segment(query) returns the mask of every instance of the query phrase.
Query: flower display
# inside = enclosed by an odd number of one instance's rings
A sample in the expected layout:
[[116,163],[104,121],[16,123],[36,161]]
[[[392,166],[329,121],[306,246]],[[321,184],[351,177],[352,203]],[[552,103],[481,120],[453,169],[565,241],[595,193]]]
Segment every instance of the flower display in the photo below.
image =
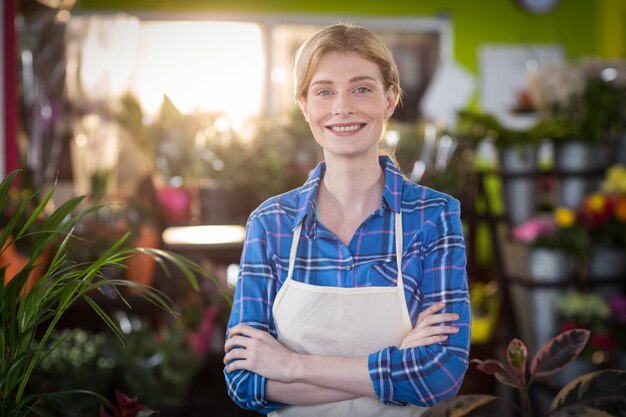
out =
[[603,191],[599,191],[591,194],[586,197],[578,213],[579,218],[581,223],[588,231],[590,238],[592,244],[618,248],[626,248],[626,192],[622,192],[622,187],[626,186],[623,179],[626,175],[626,170],[622,167],[613,167],[607,174],[607,178],[603,185]]
[[555,304],[555,309],[561,323],[561,331],[565,331],[577,328],[583,328],[591,331],[591,334],[588,345],[583,352],[583,355],[591,359],[593,363],[600,364],[607,361],[609,352],[616,348],[617,342],[612,331],[610,321],[612,314],[610,305],[599,294],[580,292],[570,292],[559,297]]
[[513,228],[512,233],[512,237],[517,241],[528,244],[531,247],[538,247],[563,250],[563,251],[576,254],[584,253],[588,248],[589,243],[587,233],[580,223],[577,222],[577,214],[571,209],[564,207],[557,207],[549,217],[545,215],[534,217]]
[[540,121],[535,129],[545,136],[559,140],[571,140],[593,142],[604,141],[611,132],[623,131],[626,126],[626,113],[623,109],[626,105],[626,60],[620,59],[611,60],[583,59],[575,62],[547,65],[539,69],[529,81],[529,96],[538,112]]

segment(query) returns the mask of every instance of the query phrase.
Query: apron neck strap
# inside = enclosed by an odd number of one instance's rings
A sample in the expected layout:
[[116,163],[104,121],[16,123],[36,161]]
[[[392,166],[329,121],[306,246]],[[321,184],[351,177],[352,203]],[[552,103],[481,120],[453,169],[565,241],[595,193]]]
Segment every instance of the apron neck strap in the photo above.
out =
[[298,245],[302,227],[302,221],[296,227],[294,231],[293,236],[290,252],[289,260],[288,273],[286,280],[286,282],[291,280],[293,274]]
[[[395,214],[395,246],[398,272],[397,279],[397,287],[403,287],[402,268],[403,240],[402,214],[399,212]],[[301,233],[302,226],[302,222],[295,227],[290,251],[288,271],[286,282],[292,279],[294,269],[298,245]]]
[[403,287],[402,268],[403,242],[402,214],[400,211],[395,214],[395,243],[397,266],[398,271],[397,280],[397,287]]

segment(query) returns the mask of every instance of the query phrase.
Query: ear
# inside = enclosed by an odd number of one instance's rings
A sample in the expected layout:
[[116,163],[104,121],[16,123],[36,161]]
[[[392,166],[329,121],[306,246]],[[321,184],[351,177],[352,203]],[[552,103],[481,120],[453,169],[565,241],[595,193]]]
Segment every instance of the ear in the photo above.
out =
[[399,93],[395,86],[390,86],[385,95],[386,101],[385,115],[385,119],[389,119],[392,116],[399,101]]
[[309,119],[307,107],[307,103],[306,98],[302,98],[298,100],[298,106],[300,109],[303,115],[306,122],[308,123],[309,121]]

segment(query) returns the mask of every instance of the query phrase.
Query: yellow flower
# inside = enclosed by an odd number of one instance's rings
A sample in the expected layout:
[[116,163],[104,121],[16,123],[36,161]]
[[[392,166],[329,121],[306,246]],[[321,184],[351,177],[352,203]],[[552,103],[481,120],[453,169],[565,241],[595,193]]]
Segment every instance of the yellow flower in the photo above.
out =
[[600,193],[596,193],[589,196],[587,201],[587,205],[590,210],[595,213],[600,213],[604,212],[606,203],[606,199],[604,195]]
[[606,174],[606,178],[603,184],[604,191],[611,193],[626,194],[626,166],[620,165],[614,165],[608,169]]
[[575,223],[576,217],[574,211],[568,208],[564,207],[557,207],[554,213],[554,218],[555,222],[559,227],[566,228],[571,227]]

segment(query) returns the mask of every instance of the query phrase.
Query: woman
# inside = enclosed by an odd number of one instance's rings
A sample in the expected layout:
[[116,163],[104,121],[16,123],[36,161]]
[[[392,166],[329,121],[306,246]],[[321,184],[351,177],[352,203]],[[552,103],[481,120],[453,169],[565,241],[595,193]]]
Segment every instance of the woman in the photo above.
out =
[[239,277],[230,319],[224,359],[228,393],[240,406],[279,416],[391,416],[420,415],[424,408],[457,393],[468,365],[470,312],[465,271],[465,252],[457,201],[446,195],[407,181],[389,157],[379,156],[379,142],[385,122],[393,113],[401,95],[398,73],[388,48],[368,30],[350,25],[334,25],[318,32],[299,48],[295,64],[295,98],[319,145],[323,148],[324,159],[302,187],[264,202],[249,218]]

